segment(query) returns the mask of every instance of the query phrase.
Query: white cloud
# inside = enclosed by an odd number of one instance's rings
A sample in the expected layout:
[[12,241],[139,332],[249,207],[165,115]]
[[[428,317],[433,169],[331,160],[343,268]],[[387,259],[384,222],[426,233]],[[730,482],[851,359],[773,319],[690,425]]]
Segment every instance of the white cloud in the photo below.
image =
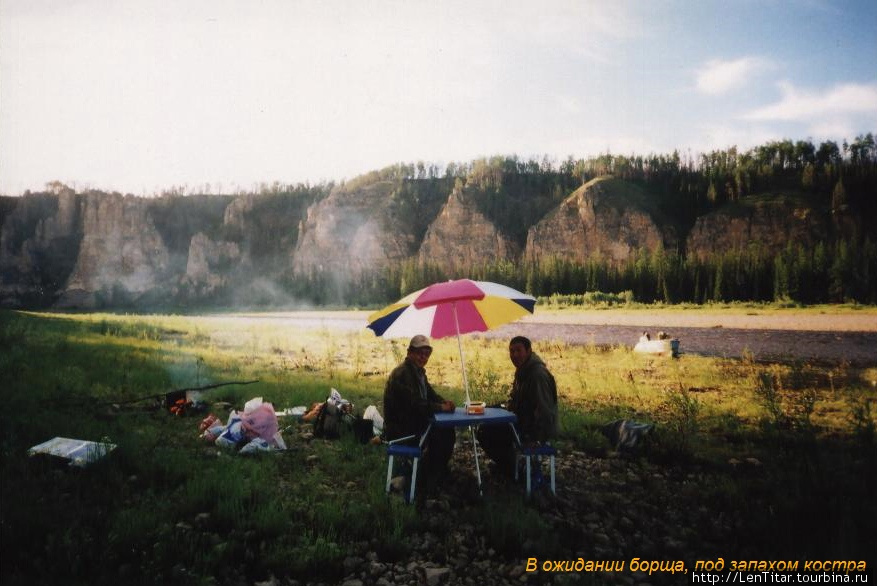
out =
[[821,92],[800,90],[788,82],[780,82],[778,85],[782,93],[782,98],[778,102],[751,111],[743,115],[743,119],[767,121],[809,121],[818,122],[827,114],[834,116],[846,114],[877,114],[877,84],[857,84],[851,83],[834,86]]
[[620,134],[614,133],[610,134],[591,134],[573,138],[553,140],[548,143],[547,152],[558,160],[563,160],[569,155],[580,159],[607,153],[615,155],[646,155],[652,153],[658,153],[669,152],[666,146],[657,144],[642,136],[638,135]]
[[782,134],[761,126],[710,124],[705,124],[698,127],[697,138],[691,146],[697,151],[704,152],[725,149],[734,146],[744,150],[760,144],[783,138]]
[[743,87],[752,76],[769,67],[769,63],[764,59],[756,57],[744,57],[736,60],[710,60],[697,72],[696,87],[699,92],[709,95],[719,95]]
[[561,109],[562,111],[568,114],[580,114],[583,110],[581,100],[574,96],[564,94],[556,95],[556,99],[557,104]]
[[547,4],[522,1],[511,2],[504,0],[493,5],[486,3],[468,3],[465,8],[468,13],[481,10],[481,18],[495,21],[499,29],[516,43],[523,45],[555,48],[597,63],[610,63],[616,58],[617,44],[644,36],[647,32],[631,3],[581,2],[577,0],[561,0]]
[[849,122],[842,120],[828,120],[811,125],[810,130],[810,134],[815,137],[822,138],[841,140],[855,136],[857,132]]

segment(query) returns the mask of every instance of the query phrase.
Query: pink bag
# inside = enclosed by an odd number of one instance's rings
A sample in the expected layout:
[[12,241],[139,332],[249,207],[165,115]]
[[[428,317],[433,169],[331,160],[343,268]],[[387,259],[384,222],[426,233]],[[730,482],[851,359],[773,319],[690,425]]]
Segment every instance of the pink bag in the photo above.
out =
[[242,426],[245,432],[246,436],[252,439],[258,437],[270,442],[274,442],[274,436],[278,431],[278,424],[276,415],[272,404],[268,403],[263,403],[251,411],[242,415]]

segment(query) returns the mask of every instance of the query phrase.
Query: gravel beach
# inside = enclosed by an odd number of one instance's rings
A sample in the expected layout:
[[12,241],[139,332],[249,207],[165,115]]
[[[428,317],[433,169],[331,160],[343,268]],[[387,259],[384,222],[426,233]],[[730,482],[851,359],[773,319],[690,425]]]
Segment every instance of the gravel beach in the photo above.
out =
[[[520,333],[534,340],[562,340],[571,344],[621,345],[633,346],[644,330],[655,334],[661,330],[680,340],[681,353],[737,358],[748,352],[758,360],[808,360],[830,363],[846,362],[859,366],[877,366],[877,315],[870,309],[856,311],[816,313],[812,311],[755,311],[745,312],[672,309],[648,310],[587,310],[583,309],[557,310],[537,308],[536,314],[481,335],[493,339],[509,338]],[[269,320],[299,327],[325,328],[338,331],[355,331],[365,327],[370,311],[299,311],[266,313],[236,314],[238,319]]]

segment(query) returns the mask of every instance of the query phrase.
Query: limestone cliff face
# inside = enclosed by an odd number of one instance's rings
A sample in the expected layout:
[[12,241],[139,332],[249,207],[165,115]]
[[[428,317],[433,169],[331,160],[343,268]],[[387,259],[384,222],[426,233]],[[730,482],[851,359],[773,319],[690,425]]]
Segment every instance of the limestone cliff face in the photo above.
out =
[[[324,191],[232,196],[195,195],[145,198],[98,192],[76,193],[58,183],[48,192],[0,201],[0,306],[97,308],[106,306],[220,303],[282,303],[296,277],[316,275],[318,282],[357,284],[356,277],[407,260],[435,263],[453,273],[464,267],[503,260],[562,258],[585,263],[593,256],[622,264],[640,249],[677,249],[677,235],[657,209],[652,196],[635,185],[611,178],[600,178],[580,187],[529,230],[525,249],[477,209],[461,182],[448,196],[446,183],[420,192],[403,183],[366,178],[336,188],[326,197]],[[789,194],[746,197],[697,220],[687,239],[687,255],[694,258],[758,245],[770,255],[794,241],[809,245],[857,232],[862,227],[853,211],[813,208],[799,195]]]
[[224,210],[223,219],[223,223],[227,226],[234,227],[243,232],[246,228],[247,222],[245,217],[253,211],[255,202],[255,196],[251,195],[243,195],[232,200]]
[[616,263],[623,263],[641,248],[652,250],[661,247],[672,250],[678,245],[674,229],[666,224],[648,200],[648,195],[634,185],[611,178],[596,178],[574,192],[555,209],[529,230],[524,256],[531,260],[553,257],[579,262],[585,262],[594,255]]
[[329,196],[308,208],[306,218],[300,223],[298,239],[292,259],[293,273],[327,272],[337,276],[355,276],[369,270],[380,269],[410,256],[415,246],[413,234],[409,226],[395,224],[393,220],[391,196],[394,188],[391,182],[382,181],[352,188],[342,186],[334,189]]
[[423,263],[431,263],[450,271],[503,260],[517,260],[521,253],[520,247],[500,232],[493,223],[477,210],[473,204],[466,201],[464,192],[457,188],[451,194],[438,216],[428,228],[418,254],[418,262]]
[[198,233],[191,239],[186,269],[182,282],[190,287],[190,296],[199,297],[205,295],[211,295],[229,283],[233,268],[239,263],[241,255],[240,248],[237,243],[225,241],[215,241],[202,233]]
[[146,198],[99,192],[77,194],[62,185],[50,192],[3,200],[3,223],[0,227],[0,305],[10,307],[35,307],[92,308],[140,303],[160,305],[177,302],[233,302],[231,290],[246,287],[258,280],[270,288],[288,269],[298,233],[296,228],[306,204],[299,198],[267,194],[238,196],[169,196]]
[[81,235],[80,216],[81,198],[68,189],[55,194],[35,194],[19,198],[15,206],[6,217],[0,230],[0,304],[11,307],[48,305],[54,300],[57,290],[61,288],[72,271],[78,251]]
[[156,228],[143,199],[115,194],[85,194],[82,210],[82,238],[75,266],[56,305],[90,308],[106,304],[122,304],[137,301],[151,293],[160,294],[158,288],[169,286],[169,252]]
[[810,245],[828,236],[828,223],[824,215],[799,198],[761,195],[748,197],[723,207],[697,219],[687,239],[686,248],[689,257],[702,259],[711,254],[745,250],[756,246],[765,253],[771,255],[785,248],[789,242]]

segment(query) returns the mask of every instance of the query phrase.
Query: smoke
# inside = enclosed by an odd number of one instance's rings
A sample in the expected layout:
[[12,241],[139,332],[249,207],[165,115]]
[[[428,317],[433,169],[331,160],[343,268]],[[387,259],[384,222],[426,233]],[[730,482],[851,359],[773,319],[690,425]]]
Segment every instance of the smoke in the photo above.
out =
[[258,277],[244,283],[240,283],[232,288],[230,294],[230,299],[233,309],[272,309],[290,311],[302,311],[314,309],[314,305],[291,294],[275,281],[266,277]]
[[210,384],[213,382],[208,375],[207,368],[203,359],[199,356],[193,356],[185,355],[185,361],[166,363],[165,368],[169,381],[171,387],[177,389],[183,388],[198,387]]

